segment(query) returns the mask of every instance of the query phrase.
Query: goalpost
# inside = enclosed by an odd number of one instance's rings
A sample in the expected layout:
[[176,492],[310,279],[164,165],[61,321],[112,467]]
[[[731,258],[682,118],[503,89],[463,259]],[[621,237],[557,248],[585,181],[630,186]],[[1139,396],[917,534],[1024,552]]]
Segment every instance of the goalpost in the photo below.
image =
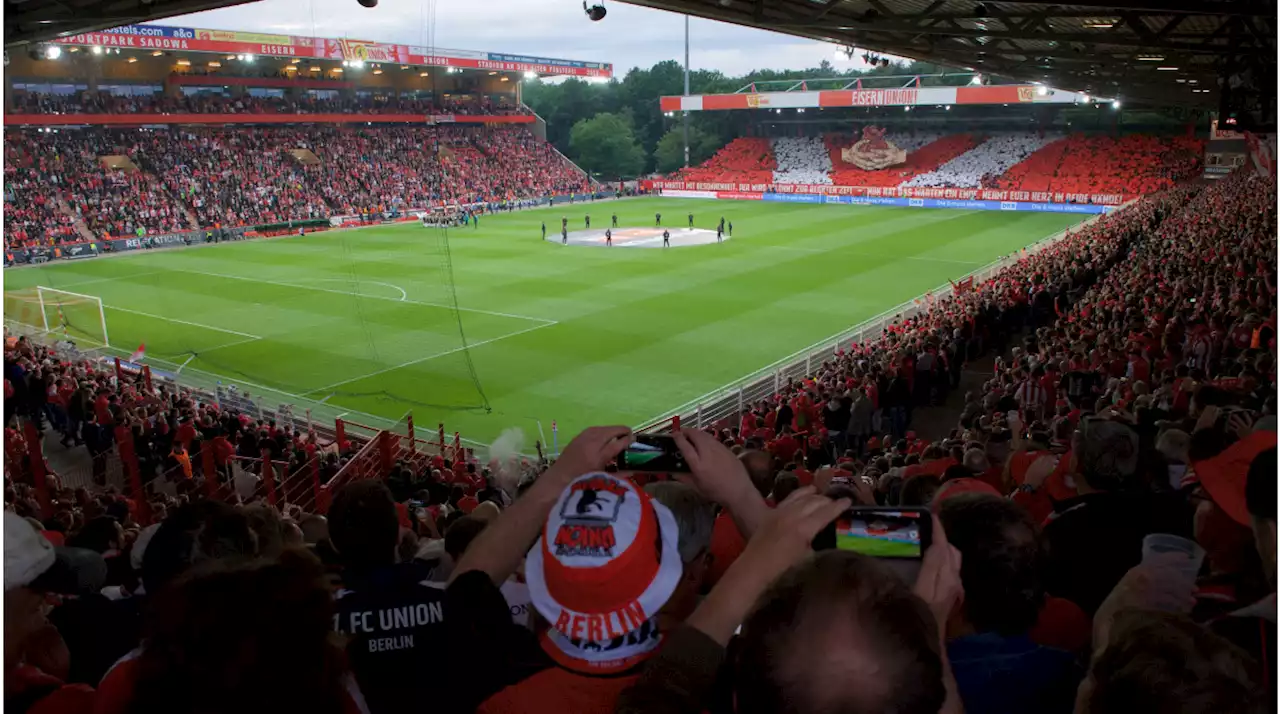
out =
[[102,300],[98,297],[42,286],[37,286],[33,288],[5,293],[4,313],[6,322],[19,328],[34,329],[47,334],[61,335],[69,339],[93,342],[103,347],[110,347],[108,330]]

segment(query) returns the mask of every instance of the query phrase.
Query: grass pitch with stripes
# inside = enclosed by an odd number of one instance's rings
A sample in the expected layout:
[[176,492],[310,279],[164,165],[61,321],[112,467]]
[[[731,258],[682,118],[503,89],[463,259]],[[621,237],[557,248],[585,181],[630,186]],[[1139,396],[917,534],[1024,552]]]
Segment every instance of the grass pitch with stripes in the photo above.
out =
[[[508,425],[525,428],[530,447],[540,421],[549,438],[552,419],[567,436],[592,423],[639,423],[1084,219],[1074,215],[786,204],[649,198],[581,204],[482,217],[479,228],[451,228],[447,245],[460,312],[454,312],[446,278],[443,245],[435,231],[413,223],[175,250],[138,251],[118,257],[64,262],[4,271],[6,294],[42,285],[102,298],[112,345],[127,352],[145,341],[149,355],[220,376],[231,384],[241,380],[395,421],[410,410],[425,431],[440,421],[469,437],[487,441]],[[723,244],[669,249],[566,247],[541,240],[540,222],[557,236],[562,215],[572,230],[582,229],[584,213],[600,229],[616,211],[620,226],[652,226],[657,211],[667,226],[683,227],[691,210],[699,227],[713,228],[722,215],[734,224],[734,237]],[[467,370],[457,323],[461,317],[471,358],[493,411],[486,414]]]

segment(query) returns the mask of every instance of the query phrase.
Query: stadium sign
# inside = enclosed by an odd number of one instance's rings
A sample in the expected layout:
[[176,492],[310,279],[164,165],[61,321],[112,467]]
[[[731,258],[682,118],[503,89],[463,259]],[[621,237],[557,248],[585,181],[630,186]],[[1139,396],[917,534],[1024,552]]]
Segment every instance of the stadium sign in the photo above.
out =
[[1063,90],[1050,90],[1033,85],[998,85],[993,86],[935,87],[914,87],[879,89],[851,89],[808,91],[720,94],[661,97],[660,103],[662,112],[683,111],[707,111],[745,109],[787,109],[890,106],[914,106],[966,104],[1073,104],[1084,100],[1085,95]]
[[646,189],[664,191],[698,191],[787,194],[826,195],[899,198],[922,198],[948,200],[981,200],[1003,202],[1071,203],[1114,206],[1136,197],[1122,194],[1076,194],[1060,192],[1037,192],[966,188],[910,187],[864,187],[818,184],[791,184],[692,182],[655,180],[642,182]]
[[229,54],[253,54],[267,56],[349,60],[470,69],[529,72],[552,75],[612,77],[612,64],[604,63],[403,45],[362,40],[321,38],[223,30],[147,25],[129,25],[96,32],[83,33],[57,39],[57,43],[76,46],[98,46],[145,50],[172,50]]

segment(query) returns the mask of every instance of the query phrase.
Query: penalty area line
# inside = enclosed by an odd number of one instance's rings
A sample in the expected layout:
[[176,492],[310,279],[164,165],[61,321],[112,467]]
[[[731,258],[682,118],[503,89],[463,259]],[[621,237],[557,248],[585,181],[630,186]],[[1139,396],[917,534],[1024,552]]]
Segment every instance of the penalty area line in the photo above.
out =
[[546,318],[444,304],[352,292],[308,285],[211,272],[179,269],[171,269],[177,272],[182,272],[261,284],[356,297],[449,309],[457,309],[458,311],[492,315],[502,317],[539,322],[547,325],[556,324],[557,321]]
[[103,304],[103,308],[171,322],[235,335],[252,340],[262,339],[261,336],[206,324],[174,318],[154,314],[127,308],[107,305]]
[[325,392],[341,386],[411,366],[456,353],[520,335],[555,325],[560,323],[554,321],[538,325],[448,350],[407,361],[402,363],[333,383],[304,392],[302,396],[319,392]]

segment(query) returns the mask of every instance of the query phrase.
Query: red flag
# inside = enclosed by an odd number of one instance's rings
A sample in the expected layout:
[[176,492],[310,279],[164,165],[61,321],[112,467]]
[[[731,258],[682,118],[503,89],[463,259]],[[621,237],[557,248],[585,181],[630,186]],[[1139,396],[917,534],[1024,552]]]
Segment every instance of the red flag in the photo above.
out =
[[139,362],[145,358],[145,343],[141,343],[139,346],[130,357],[128,361],[135,362]]

